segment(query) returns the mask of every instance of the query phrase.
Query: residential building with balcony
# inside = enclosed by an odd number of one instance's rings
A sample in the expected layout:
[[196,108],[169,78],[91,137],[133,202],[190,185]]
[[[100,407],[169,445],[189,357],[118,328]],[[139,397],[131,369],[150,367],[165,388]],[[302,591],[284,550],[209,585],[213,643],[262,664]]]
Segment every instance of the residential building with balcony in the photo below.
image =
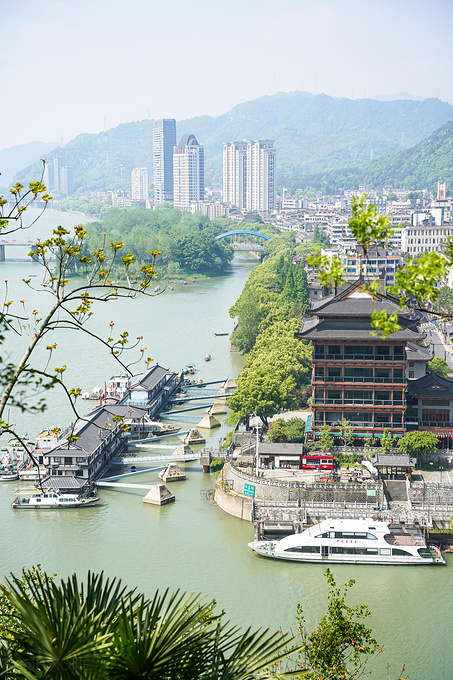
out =
[[[318,435],[325,422],[331,426],[334,434],[338,435],[340,422],[345,418],[354,426],[356,437],[364,437],[368,434],[380,437],[385,429],[398,438],[405,434],[407,347],[408,342],[418,342],[426,336],[418,329],[418,321],[410,310],[401,309],[397,300],[389,300],[379,293],[372,294],[365,290],[362,278],[342,288],[338,293],[313,303],[308,315],[313,318],[305,320],[300,331],[295,334],[298,339],[313,341],[312,408],[313,412],[312,433]],[[374,310],[397,314],[401,329],[385,338],[373,334],[371,319]]]

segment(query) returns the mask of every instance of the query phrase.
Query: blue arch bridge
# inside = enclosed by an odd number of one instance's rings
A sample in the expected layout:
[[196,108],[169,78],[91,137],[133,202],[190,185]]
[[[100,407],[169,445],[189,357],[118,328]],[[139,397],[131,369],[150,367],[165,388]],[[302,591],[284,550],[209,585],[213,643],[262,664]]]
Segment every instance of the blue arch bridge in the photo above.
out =
[[232,245],[233,249],[239,251],[247,251],[262,252],[264,248],[263,244],[258,241],[259,238],[265,241],[270,240],[270,237],[258,232],[250,230],[235,230],[227,232],[216,237],[217,240],[228,238],[230,245]]

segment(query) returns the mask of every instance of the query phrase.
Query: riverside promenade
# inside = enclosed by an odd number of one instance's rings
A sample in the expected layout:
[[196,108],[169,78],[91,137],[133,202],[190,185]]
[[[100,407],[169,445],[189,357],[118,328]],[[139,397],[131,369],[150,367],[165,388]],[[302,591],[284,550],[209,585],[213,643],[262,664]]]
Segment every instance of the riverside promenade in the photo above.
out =
[[313,482],[306,474],[304,482],[286,473],[286,479],[269,478],[246,473],[228,462],[224,467],[216,485],[215,501],[222,510],[235,517],[254,523],[255,535],[259,538],[267,534],[300,532],[305,527],[329,518],[360,518],[371,517],[408,526],[416,525],[428,530],[435,528],[449,528],[453,513],[452,497],[453,485],[431,482],[411,484],[409,480],[401,483],[404,495],[394,499],[387,488],[385,481],[364,480],[360,483]]

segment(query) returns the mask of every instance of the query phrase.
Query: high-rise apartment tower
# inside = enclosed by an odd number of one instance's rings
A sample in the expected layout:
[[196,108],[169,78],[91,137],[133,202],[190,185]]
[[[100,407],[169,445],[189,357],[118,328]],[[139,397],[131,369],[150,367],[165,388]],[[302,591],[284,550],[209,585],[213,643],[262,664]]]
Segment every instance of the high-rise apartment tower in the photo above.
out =
[[199,144],[196,137],[192,134],[182,136],[179,146],[175,146],[173,158],[174,188],[174,207],[184,210],[189,209],[191,202],[204,200],[205,187],[204,184],[204,150],[203,146]]
[[276,153],[273,140],[247,141],[233,142],[224,144],[223,155],[223,198],[224,202],[239,209],[245,209],[251,211],[265,211],[274,210],[276,205]]
[[176,145],[176,123],[175,119],[162,119],[154,121],[153,132],[153,159],[154,181],[154,202],[159,203],[165,201],[173,201],[174,196],[173,179],[173,152]]
[[235,142],[225,143],[223,147],[223,202],[236,207],[241,210],[245,208],[246,186],[246,161],[247,141],[242,142]]
[[149,189],[148,172],[147,168],[134,168],[131,173],[131,190],[132,200],[147,200],[149,197]]
[[247,171],[246,209],[250,211],[259,210],[266,211],[275,209],[276,205],[276,151],[273,146],[273,140],[261,140],[259,141],[247,142],[247,159],[246,157]]

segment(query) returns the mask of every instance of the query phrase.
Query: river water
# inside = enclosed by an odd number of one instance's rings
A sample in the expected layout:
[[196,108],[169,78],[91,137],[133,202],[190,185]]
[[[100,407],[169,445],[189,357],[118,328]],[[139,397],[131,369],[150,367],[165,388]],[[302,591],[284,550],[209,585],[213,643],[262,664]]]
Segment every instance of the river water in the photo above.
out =
[[[215,598],[231,620],[240,624],[287,630],[294,626],[296,603],[302,603],[310,627],[325,613],[326,591],[323,565],[291,564],[262,559],[249,550],[246,543],[254,538],[251,525],[229,516],[203,498],[203,491],[214,487],[215,480],[193,462],[184,465],[188,480],[171,485],[177,502],[160,508],[142,504],[143,490],[100,490],[101,502],[95,508],[67,511],[13,511],[10,506],[13,492],[12,484],[0,484],[0,577],[40,562],[45,570],[64,576],[76,571],[81,575],[89,569],[105,571],[150,594],[157,588],[180,588]],[[445,680],[453,678],[453,651],[450,628],[453,605],[453,558],[449,555],[447,567],[335,566],[331,568],[339,584],[353,577],[357,581],[348,598],[352,604],[367,603],[374,615],[368,621],[385,652],[372,662],[373,678],[396,678],[403,664],[410,678]],[[235,376],[243,364],[242,356],[230,352],[228,337],[215,337],[214,332],[233,330],[227,310],[238,296],[256,260],[251,254],[237,254],[229,275],[180,285],[152,299],[124,300],[100,306],[93,328],[105,334],[112,319],[117,330],[128,330],[133,338],[143,334],[148,352],[159,364],[178,370],[191,361],[199,368],[198,375],[209,381]],[[57,365],[67,364],[68,385],[80,386],[86,392],[116,372],[115,364],[98,344],[62,331],[58,333]],[[32,415],[10,414],[20,433],[35,436],[44,425],[65,425],[72,419],[70,410],[63,397],[55,391],[46,395],[50,406],[46,414]],[[39,273],[39,265],[32,263],[0,262],[0,280],[9,279],[10,299],[25,298],[36,307],[41,296],[26,289],[19,279]],[[82,220],[76,215],[49,212],[40,222],[41,236],[57,222],[69,226]],[[12,337],[7,339],[7,348],[12,359],[19,357],[21,343]],[[229,429],[224,423],[208,440],[214,447]],[[139,476],[137,484],[158,483],[156,471]],[[204,363],[205,352],[212,353],[212,362]],[[183,429],[196,424],[196,420],[183,422]]]

